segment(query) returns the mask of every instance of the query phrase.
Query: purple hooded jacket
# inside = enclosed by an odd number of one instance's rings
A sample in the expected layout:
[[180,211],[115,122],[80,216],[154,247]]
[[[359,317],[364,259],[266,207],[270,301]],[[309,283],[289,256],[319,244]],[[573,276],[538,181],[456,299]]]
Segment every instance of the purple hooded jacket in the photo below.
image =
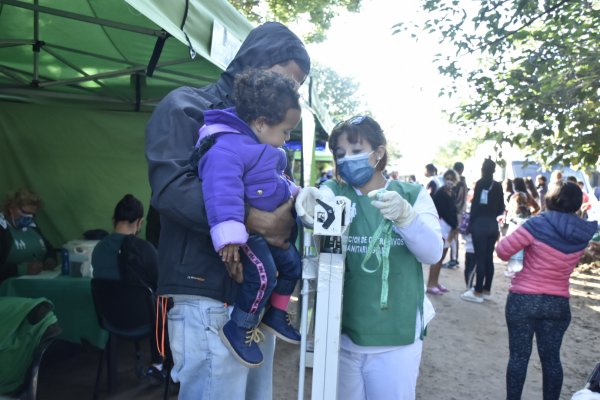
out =
[[204,114],[204,124],[199,130],[200,135],[197,146],[203,138],[218,134],[213,145],[201,158],[198,169],[204,195],[204,200],[213,244],[216,251],[228,244],[245,244],[248,236],[244,223],[245,211],[245,204],[264,211],[272,211],[286,201],[300,189],[282,174],[287,166],[287,158],[284,150],[267,144],[262,144],[248,125],[237,116],[233,108],[222,110],[207,110]]

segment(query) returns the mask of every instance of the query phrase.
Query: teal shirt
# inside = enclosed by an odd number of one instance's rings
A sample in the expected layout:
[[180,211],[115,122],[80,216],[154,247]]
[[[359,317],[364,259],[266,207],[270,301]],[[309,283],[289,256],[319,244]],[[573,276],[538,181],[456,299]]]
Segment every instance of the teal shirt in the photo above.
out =
[[[373,234],[384,220],[379,210],[371,205],[372,200],[365,195],[360,197],[351,186],[333,181],[329,181],[324,184],[336,194],[349,198],[356,207],[356,214],[349,228],[346,252],[342,318],[342,333],[347,334],[355,344],[363,346],[397,346],[411,344],[415,341],[417,312],[423,313],[424,284],[421,264],[406,246],[401,236],[392,230],[390,255],[389,253],[388,302],[386,308],[381,308],[382,269],[375,257],[371,257],[363,270],[361,266]],[[412,205],[416,200],[421,189],[419,185],[395,181],[391,181],[386,190],[395,190]]]

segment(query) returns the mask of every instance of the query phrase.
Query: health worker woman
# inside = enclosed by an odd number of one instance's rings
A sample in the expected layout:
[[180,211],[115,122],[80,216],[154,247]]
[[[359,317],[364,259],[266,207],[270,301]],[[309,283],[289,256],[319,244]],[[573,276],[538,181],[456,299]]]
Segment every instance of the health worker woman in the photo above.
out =
[[21,275],[36,275],[44,269],[50,270],[56,266],[56,262],[54,249],[41,233],[34,220],[36,214],[42,204],[41,197],[27,189],[19,189],[7,195],[0,218],[0,282],[10,277]]
[[426,324],[433,316],[433,308],[425,296],[422,263],[433,264],[440,259],[442,252],[441,230],[435,206],[427,191],[420,185],[385,179],[383,174],[387,161],[386,139],[380,125],[369,116],[357,116],[339,124],[332,131],[329,142],[336,164],[336,179],[323,183],[319,189],[309,188],[302,190],[296,202],[296,210],[305,224],[310,225],[313,219],[311,213],[317,198],[330,199],[336,196],[344,196],[351,200],[355,213],[349,227],[345,267],[338,387],[338,399],[350,400],[375,399],[414,399]]

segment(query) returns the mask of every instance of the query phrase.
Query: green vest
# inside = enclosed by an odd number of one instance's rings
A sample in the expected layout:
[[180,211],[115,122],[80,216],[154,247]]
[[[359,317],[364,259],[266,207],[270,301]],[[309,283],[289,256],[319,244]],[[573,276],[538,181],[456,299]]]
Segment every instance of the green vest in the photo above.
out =
[[13,264],[28,263],[35,260],[42,261],[45,259],[47,251],[44,241],[41,235],[34,228],[17,229],[8,224],[9,235],[11,240],[10,246],[11,245],[6,262],[8,264]]
[[[401,236],[392,231],[388,281],[387,308],[381,306],[382,276],[382,269],[376,257],[371,257],[365,265],[361,266],[366,255],[368,247],[374,233],[384,220],[379,210],[371,205],[372,200],[365,195],[360,197],[351,186],[331,180],[325,183],[335,194],[349,198],[356,209],[356,214],[349,228],[346,253],[342,321],[342,333],[347,334],[355,344],[363,346],[396,346],[414,343],[417,310],[422,317],[424,294],[424,284],[421,264],[405,245]],[[390,182],[387,189],[396,191],[413,206],[421,189],[419,185],[395,181]]]

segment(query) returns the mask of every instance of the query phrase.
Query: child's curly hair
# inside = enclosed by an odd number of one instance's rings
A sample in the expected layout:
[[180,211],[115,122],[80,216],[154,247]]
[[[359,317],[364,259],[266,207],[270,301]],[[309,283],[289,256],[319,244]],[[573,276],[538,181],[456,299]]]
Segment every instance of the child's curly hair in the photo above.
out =
[[254,69],[250,69],[236,76],[234,86],[234,100],[238,116],[243,120],[249,124],[262,116],[268,125],[276,125],[280,123],[284,120],[289,109],[301,109],[299,101],[298,84],[291,78],[275,72],[264,70]]

